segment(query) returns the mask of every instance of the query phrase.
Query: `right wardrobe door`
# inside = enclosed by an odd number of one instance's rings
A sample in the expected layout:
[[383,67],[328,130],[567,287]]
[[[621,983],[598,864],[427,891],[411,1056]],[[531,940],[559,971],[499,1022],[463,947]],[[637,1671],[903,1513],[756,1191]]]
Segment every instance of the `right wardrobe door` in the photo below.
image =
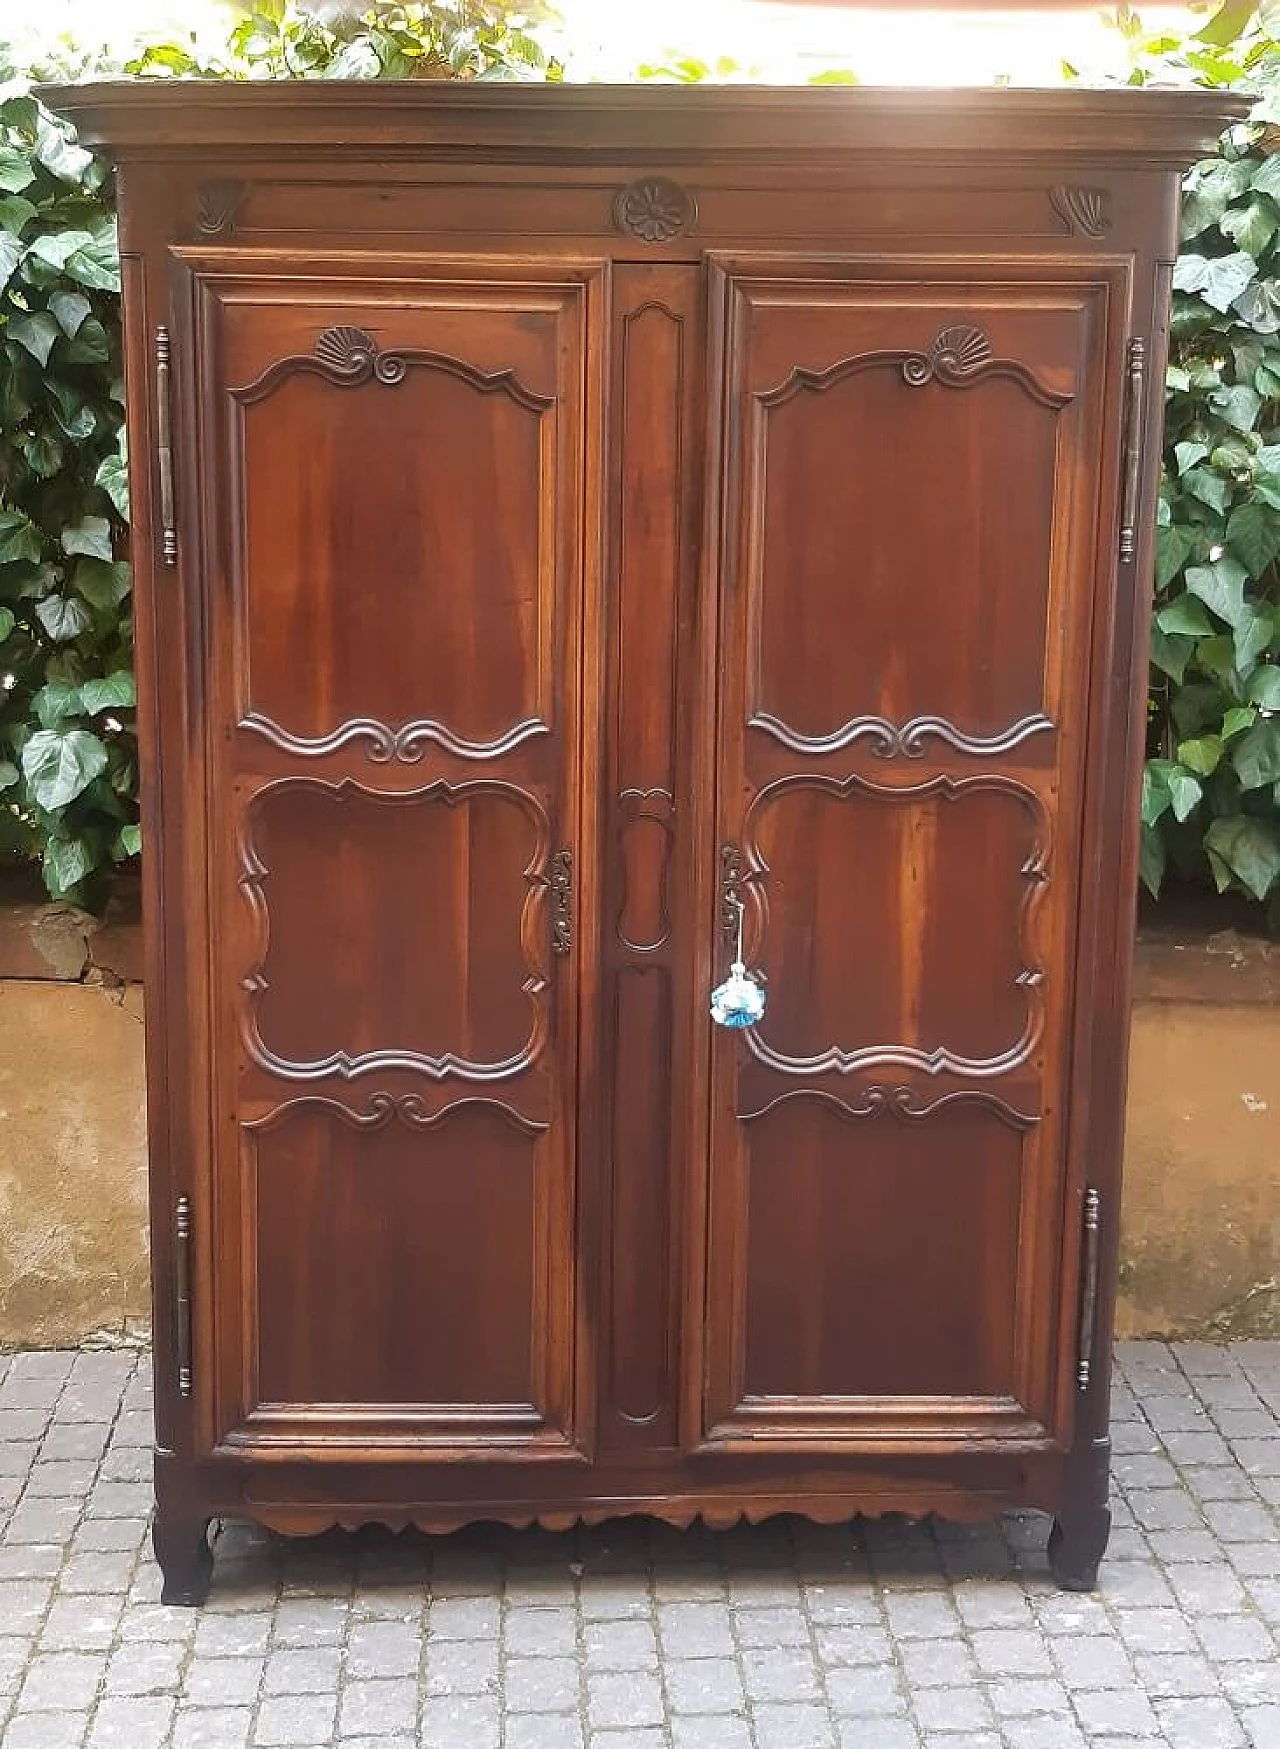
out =
[[1128,279],[1118,262],[988,257],[956,261],[712,259],[710,332],[721,359],[710,459],[724,511],[710,562],[719,596],[717,767],[718,966],[728,967],[737,899],[744,905],[746,961],[764,980],[767,1010],[749,1031],[716,1031],[713,1049],[700,1444],[836,1450],[1063,1444],[1071,1435],[1079,1248],[1074,1219],[1083,1168],[1072,1156],[1072,989],[1092,653],[1104,623],[1117,546]]

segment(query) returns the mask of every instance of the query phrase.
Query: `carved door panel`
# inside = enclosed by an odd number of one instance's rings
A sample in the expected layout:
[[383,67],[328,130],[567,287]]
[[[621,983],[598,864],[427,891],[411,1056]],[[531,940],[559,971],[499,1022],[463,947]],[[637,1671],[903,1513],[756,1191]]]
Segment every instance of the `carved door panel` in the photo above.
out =
[[747,1032],[716,1031],[713,1045],[707,1315],[699,1422],[703,1441],[845,1445],[1049,1443],[1069,1434],[1073,1386],[1068,1330],[1052,1308],[1073,1302],[1074,1252],[1062,1225],[1069,1167],[1066,1095],[1082,758],[1094,577],[1108,579],[1115,542],[1115,459],[1126,283],[1117,268],[985,259],[952,264],[719,262],[711,305],[722,326],[723,382],[718,469],[726,492],[719,555],[718,825],[725,966],[737,898],[745,907],[746,957],[767,979],[764,1018]]
[[199,541],[211,782],[212,1284],[200,1312],[216,1380],[203,1412],[207,1442],[360,1453],[572,1457],[590,1413],[588,1382],[576,1379],[575,989],[590,942],[573,928],[592,876],[578,861],[582,627],[590,561],[588,457],[595,453],[598,274],[580,264],[269,258],[231,251],[189,258],[178,283],[189,434],[181,476],[201,481],[183,531]]

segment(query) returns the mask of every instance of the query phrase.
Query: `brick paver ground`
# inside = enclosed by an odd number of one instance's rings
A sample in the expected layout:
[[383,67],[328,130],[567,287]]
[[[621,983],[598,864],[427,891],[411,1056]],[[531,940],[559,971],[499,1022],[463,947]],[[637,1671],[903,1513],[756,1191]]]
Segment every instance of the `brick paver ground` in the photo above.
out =
[[1062,1595],[1046,1577],[1044,1519],[1023,1514],[980,1529],[887,1522],[821,1529],[793,1519],[718,1535],[630,1523],[561,1536],[480,1528],[439,1541],[374,1533],[291,1544],[233,1525],[220,1537],[214,1591],[205,1610],[163,1609],[146,1539],[150,1429],[146,1357],[104,1353],[0,1356],[0,1747],[11,1749],[575,1749],[1086,1749],[1280,1749],[1280,1342],[1230,1345],[1121,1344],[1116,1399],[1116,1529],[1097,1595]]

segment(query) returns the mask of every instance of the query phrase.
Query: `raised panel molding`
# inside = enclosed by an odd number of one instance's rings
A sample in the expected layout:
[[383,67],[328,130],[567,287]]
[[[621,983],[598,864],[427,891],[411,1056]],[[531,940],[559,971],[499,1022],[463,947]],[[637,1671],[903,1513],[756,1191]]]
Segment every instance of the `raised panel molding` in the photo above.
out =
[[[666,945],[671,934],[671,915],[668,888],[669,863],[674,837],[675,797],[663,787],[645,790],[627,789],[619,793],[619,902],[615,928],[618,942],[628,953],[650,955]],[[652,874],[654,913],[648,939],[641,939],[632,915],[641,864],[647,857],[655,862]],[[646,852],[643,847],[647,839],[652,847]]]
[[750,1122],[763,1118],[778,1108],[795,1101],[814,1101],[849,1122],[866,1117],[876,1118],[887,1113],[902,1121],[919,1121],[959,1104],[978,1105],[1015,1130],[1028,1130],[1040,1122],[1039,1115],[1024,1112],[986,1090],[957,1090],[918,1104],[911,1086],[871,1084],[861,1090],[855,1101],[848,1101],[823,1089],[797,1088],[781,1093],[755,1109],[738,1112],[739,1122]]
[[[438,1080],[451,1077],[474,1082],[498,1081],[518,1075],[538,1062],[546,1046],[550,1021],[546,997],[549,981],[549,945],[545,914],[554,874],[550,852],[550,824],[538,798],[514,783],[489,778],[454,783],[441,779],[413,792],[374,791],[350,778],[332,782],[308,776],[280,778],[261,786],[247,799],[238,828],[239,886],[250,909],[253,940],[251,969],[241,981],[240,1031],[245,1050],[257,1066],[284,1080],[307,1082],[335,1074],[346,1078],[380,1070],[407,1070]],[[535,824],[536,840],[533,856],[522,872],[527,891],[520,920],[520,941],[527,974],[519,989],[534,1010],[528,1042],[501,1062],[477,1062],[450,1051],[432,1055],[407,1050],[381,1050],[354,1055],[340,1049],[312,1061],[293,1061],[272,1051],[260,1034],[258,1008],[270,984],[265,971],[270,947],[270,913],[265,890],[270,871],[253,839],[253,815],[269,795],[307,789],[340,801],[358,797],[376,805],[396,807],[435,803],[453,807],[484,795],[498,797],[522,809]]]
[[999,774],[984,774],[956,779],[941,774],[919,784],[897,786],[881,784],[854,774],[841,779],[819,773],[800,772],[774,780],[755,793],[743,821],[741,841],[746,868],[740,890],[756,916],[754,954],[762,958],[768,934],[767,866],[756,839],[762,811],[785,794],[811,788],[843,800],[855,795],[890,803],[914,802],[936,796],[951,804],[978,792],[1006,793],[1025,809],[1034,827],[1032,849],[1018,870],[1026,885],[1016,927],[1022,967],[1014,982],[1026,995],[1026,1018],[1020,1037],[1005,1051],[993,1057],[968,1058],[942,1045],[928,1052],[902,1044],[889,1043],[846,1050],[837,1044],[814,1056],[799,1059],[775,1050],[762,1035],[760,1026],[747,1027],[741,1035],[751,1055],[777,1072],[792,1076],[807,1076],[827,1072],[846,1073],[892,1065],[981,1077],[1005,1074],[1029,1060],[1039,1043],[1045,1023],[1044,972],[1034,941],[1036,913],[1049,878],[1050,824],[1042,798],[1024,783]]

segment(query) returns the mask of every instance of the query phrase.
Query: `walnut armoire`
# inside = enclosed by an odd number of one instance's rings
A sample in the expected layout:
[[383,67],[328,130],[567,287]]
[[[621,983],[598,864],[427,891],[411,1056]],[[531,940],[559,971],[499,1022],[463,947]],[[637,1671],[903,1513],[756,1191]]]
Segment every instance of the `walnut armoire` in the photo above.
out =
[[[289,1533],[375,1521],[442,1531],[476,1519],[563,1526],[629,1512],[720,1525],[788,1510],[826,1521],[883,1511],[975,1517],[1021,1503],[1055,1515],[1049,1553],[1062,1584],[1092,1585],[1107,1536],[1107,1407],[1153,514],[1179,173],[1244,106],[1217,92],[153,83],[58,88],[49,100],[120,165],[143,771],[157,1420],[155,1541],[169,1600],[198,1601],[210,1581],[209,1520],[244,1516]],[[763,1018],[722,1030],[708,1003],[735,956],[738,916]]]

